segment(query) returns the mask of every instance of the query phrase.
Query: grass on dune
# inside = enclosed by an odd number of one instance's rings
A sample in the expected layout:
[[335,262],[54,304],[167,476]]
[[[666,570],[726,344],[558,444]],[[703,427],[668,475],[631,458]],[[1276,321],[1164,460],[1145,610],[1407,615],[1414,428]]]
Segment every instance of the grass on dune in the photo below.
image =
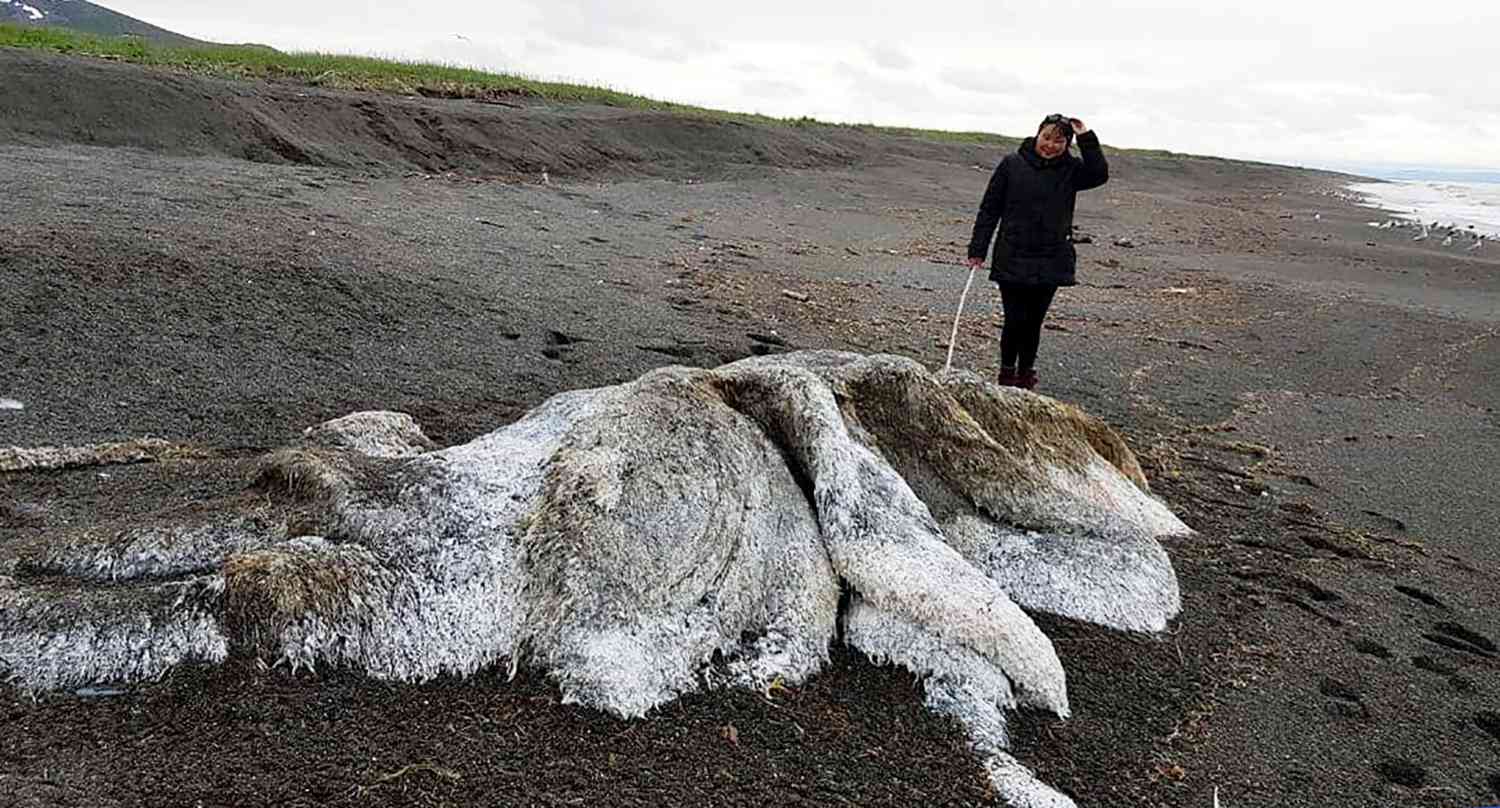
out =
[[103,37],[57,28],[0,24],[0,47],[24,48],[118,60],[224,78],[275,80],[340,89],[461,98],[497,99],[509,96],[671,112],[720,119],[793,126],[841,126],[896,135],[950,141],[989,144],[1014,144],[1017,139],[981,132],[957,132],[860,124],[830,124],[807,118],[783,119],[754,114],[723,111],[657,100],[602,87],[546,81],[449,65],[322,53],[286,52],[259,45],[164,46],[134,37]]
[[[129,36],[97,36],[65,29],[0,23],[0,47],[25,48],[112,59],[224,78],[272,80],[339,89],[499,101],[507,96],[668,112],[712,119],[797,127],[837,127],[895,136],[1013,148],[1021,139],[983,132],[961,132],[905,127],[827,123],[807,117],[782,118],[712,109],[658,100],[604,87],[545,81],[451,65],[312,52],[285,52],[261,45],[168,46]],[[1159,150],[1123,149],[1135,157],[1150,160],[1240,163],[1244,161]]]

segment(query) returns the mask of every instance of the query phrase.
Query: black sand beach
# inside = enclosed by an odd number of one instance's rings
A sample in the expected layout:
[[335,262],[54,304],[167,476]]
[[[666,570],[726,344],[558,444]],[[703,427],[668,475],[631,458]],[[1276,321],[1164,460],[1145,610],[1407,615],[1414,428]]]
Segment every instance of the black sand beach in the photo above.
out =
[[[0,475],[0,549],[68,526],[205,497],[244,484],[247,456],[289,442],[303,427],[362,408],[409,411],[443,445],[485,434],[561,390],[617,383],[664,364],[713,365],[772,350],[827,348],[903,354],[940,369],[964,273],[957,264],[998,147],[932,142],[839,127],[775,127],[527,101],[517,107],[209,80],[108,62],[0,51],[0,393],[26,408],[0,411],[0,446],[66,445],[151,436],[198,446],[224,473],[185,487],[172,462]],[[1222,160],[1110,151],[1113,180],[1079,200],[1080,286],[1061,292],[1042,345],[1041,391],[1104,417],[1129,438],[1155,488],[1200,535],[1168,546],[1183,587],[1184,612],[1168,636],[1142,639],[1042,618],[1068,670],[1073,719],[1015,715],[1016,756],[1084,806],[1207,806],[1216,787],[1223,805],[1471,807],[1500,801],[1500,587],[1496,464],[1500,459],[1500,252],[1461,253],[1364,224],[1381,216],[1344,199],[1342,175]],[[693,696],[633,723],[566,706],[538,673],[402,686],[338,672],[292,675],[237,662],[103,695],[0,693],[0,803],[23,805],[544,805],[987,804],[986,781],[958,728],[924,710],[912,676],[842,650],[811,685],[769,697],[730,691]],[[954,362],[990,374],[998,368],[998,294],[975,283]]]

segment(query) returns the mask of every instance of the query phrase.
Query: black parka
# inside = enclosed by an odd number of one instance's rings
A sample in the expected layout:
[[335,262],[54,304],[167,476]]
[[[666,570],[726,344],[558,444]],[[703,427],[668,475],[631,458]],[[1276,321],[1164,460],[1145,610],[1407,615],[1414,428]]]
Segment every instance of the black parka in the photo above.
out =
[[1043,159],[1034,149],[1035,138],[1026,139],[1015,153],[1006,155],[994,172],[980,206],[967,256],[982,259],[999,223],[1000,236],[995,241],[989,278],[997,283],[1033,286],[1075,286],[1076,253],[1070,239],[1077,192],[1101,186],[1108,180],[1108,165],[1096,135],[1091,130],[1077,137],[1082,159],[1066,152],[1053,159]]

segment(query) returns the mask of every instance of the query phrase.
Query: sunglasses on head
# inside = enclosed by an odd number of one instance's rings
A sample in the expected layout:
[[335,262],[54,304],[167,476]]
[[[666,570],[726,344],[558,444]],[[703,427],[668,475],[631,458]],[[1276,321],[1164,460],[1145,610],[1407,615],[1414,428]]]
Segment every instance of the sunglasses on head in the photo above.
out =
[[1071,129],[1071,118],[1065,115],[1059,114],[1050,114],[1043,120],[1043,125],[1059,124]]

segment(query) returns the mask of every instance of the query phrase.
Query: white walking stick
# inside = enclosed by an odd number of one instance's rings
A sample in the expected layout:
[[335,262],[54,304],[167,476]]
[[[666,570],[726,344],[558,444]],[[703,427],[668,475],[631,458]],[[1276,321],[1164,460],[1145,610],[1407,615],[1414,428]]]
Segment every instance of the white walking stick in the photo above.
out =
[[956,344],[956,338],[966,298],[978,267],[972,266],[965,286],[960,299],[949,343],[949,347],[944,369],[945,374],[951,369],[952,360]]

